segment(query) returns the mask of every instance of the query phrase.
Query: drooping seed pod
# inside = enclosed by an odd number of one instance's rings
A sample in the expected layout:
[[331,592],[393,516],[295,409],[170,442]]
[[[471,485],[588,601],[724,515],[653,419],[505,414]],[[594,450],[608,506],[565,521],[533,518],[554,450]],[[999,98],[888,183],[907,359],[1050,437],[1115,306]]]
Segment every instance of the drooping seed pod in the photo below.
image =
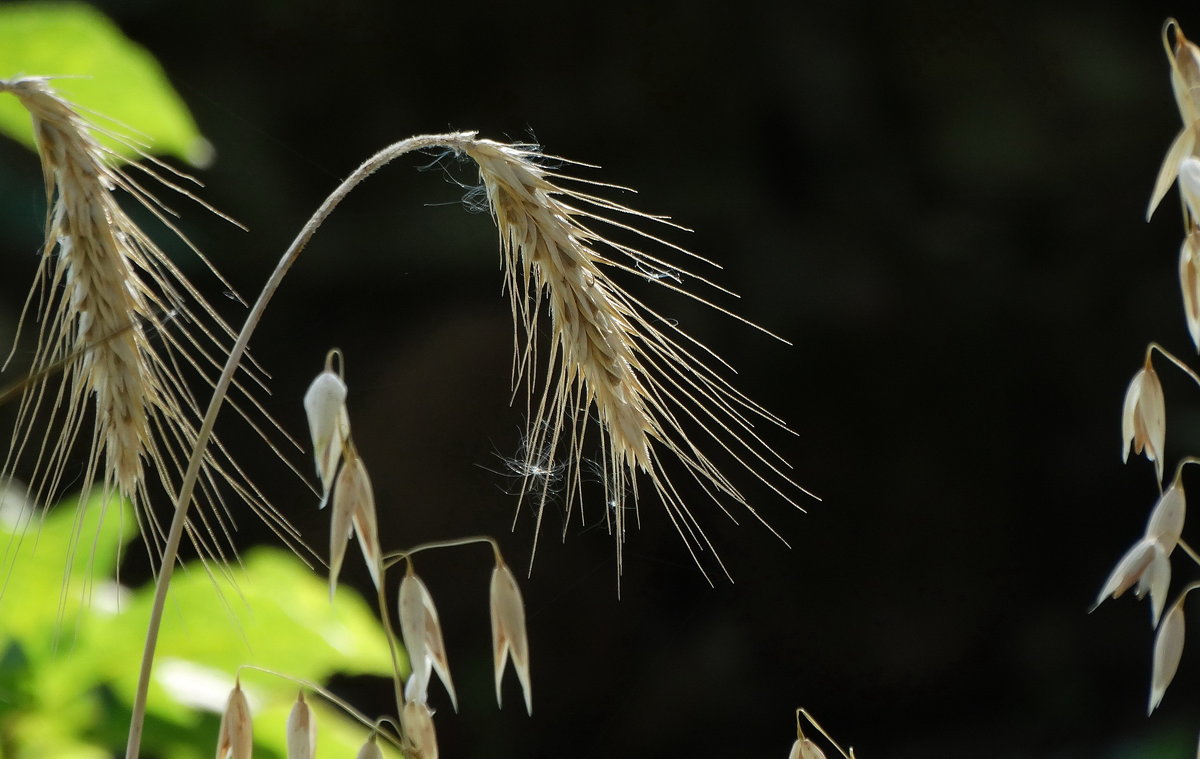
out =
[[238,680],[229,696],[220,723],[216,753],[216,759],[251,759],[253,744],[252,722],[248,702]]
[[287,759],[314,759],[316,743],[316,725],[315,716],[311,708],[305,699],[303,691],[300,691],[296,701],[289,715],[287,723]]
[[507,565],[497,556],[498,562],[492,573],[490,588],[490,611],[492,630],[495,680],[497,704],[501,705],[501,684],[506,662],[510,656],[521,684],[528,713],[532,712],[528,645],[523,600],[515,577]]

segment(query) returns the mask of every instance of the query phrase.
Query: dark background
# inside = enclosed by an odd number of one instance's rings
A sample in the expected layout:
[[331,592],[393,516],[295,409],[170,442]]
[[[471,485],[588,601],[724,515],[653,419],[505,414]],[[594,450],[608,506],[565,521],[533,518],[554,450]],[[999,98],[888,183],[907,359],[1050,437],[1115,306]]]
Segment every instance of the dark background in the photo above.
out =
[[[638,188],[637,207],[668,214],[696,231],[670,238],[724,265],[721,281],[744,296],[735,309],[794,342],[791,348],[663,291],[653,301],[739,368],[738,386],[789,421],[798,435],[768,434],[822,501],[800,514],[740,478],[790,550],[750,519],[735,528],[703,501],[695,502],[736,582],[704,583],[654,501],[642,503],[643,530],[630,534],[621,601],[617,600],[610,538],[577,522],[543,542],[526,592],[533,662],[535,716],[525,719],[512,681],[503,712],[494,709],[484,618],[486,559],[482,551],[429,557],[421,571],[439,604],[463,709],[437,716],[446,757],[786,757],[795,706],[806,706],[863,757],[1191,757],[1200,720],[1194,647],[1158,713],[1145,719],[1152,637],[1145,606],[1123,599],[1086,614],[1108,570],[1139,534],[1156,493],[1149,463],[1119,460],[1121,397],[1150,339],[1191,355],[1175,274],[1181,231],[1174,192],[1149,226],[1142,217],[1159,162],[1179,126],[1158,31],[1169,13],[1200,36],[1200,13],[1185,3],[888,2],[577,4],[320,2],[98,3],[160,59],[218,152],[203,197],[249,226],[246,234],[182,203],[185,229],[245,295],[252,297],[293,235],[336,183],[377,148],[414,133],[476,128],[487,137],[540,141],[549,152],[604,166],[594,177]],[[306,436],[299,399],[332,344],[346,351],[355,437],[374,477],[385,547],[490,531],[523,563],[533,535],[527,519],[509,534],[513,503],[495,469],[520,446],[521,413],[508,407],[511,330],[490,219],[464,211],[461,189],[414,156],[369,179],[325,225],[290,276],[252,344],[274,379],[269,409],[296,436]],[[0,146],[4,313],[17,313],[42,227],[38,167],[25,151]],[[1161,362],[1168,404],[1168,464],[1200,449],[1200,392]],[[265,459],[258,481],[320,547],[328,529],[311,496],[249,441],[244,454]],[[388,688],[352,679],[336,684],[370,712],[387,709]],[[236,324],[242,316],[197,264],[187,269]],[[246,542],[263,539],[261,525],[243,523]],[[368,578],[354,565],[345,574],[362,588]]]

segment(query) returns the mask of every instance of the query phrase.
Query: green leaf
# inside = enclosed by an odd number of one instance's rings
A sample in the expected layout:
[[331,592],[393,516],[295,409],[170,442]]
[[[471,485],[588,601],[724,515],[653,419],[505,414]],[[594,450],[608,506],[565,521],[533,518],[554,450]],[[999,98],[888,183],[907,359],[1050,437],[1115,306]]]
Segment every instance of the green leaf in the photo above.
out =
[[[186,565],[172,580],[157,649],[156,677],[150,701],[163,707],[160,716],[183,720],[189,711],[187,705],[220,708],[240,664],[251,664],[310,681],[323,681],[336,672],[390,676],[392,671],[387,639],[372,610],[360,596],[346,589],[330,603],[327,582],[290,554],[278,549],[258,548],[248,552],[241,567],[227,568],[210,567],[222,587],[197,562]],[[109,664],[103,679],[112,682],[119,697],[132,699],[138,672],[128,663],[139,659],[154,589],[150,585],[138,590],[123,613],[112,619],[95,619],[78,650],[81,656],[101,658]],[[297,688],[287,680],[258,676],[251,681],[262,699],[291,703]]]
[[[159,64],[147,50],[123,35],[114,23],[92,7],[76,3],[51,4],[29,3],[0,4],[0,79],[32,76],[53,78],[52,86],[103,127],[128,137],[135,143],[145,143],[147,152],[177,156],[195,166],[203,166],[212,160],[212,148],[199,132],[184,102],[171,86]],[[30,118],[14,97],[0,97],[0,131],[28,146],[35,147]],[[100,141],[127,158],[136,158],[136,150],[98,134]]]
[[0,638],[21,640],[30,656],[48,655],[61,642],[60,633],[69,640],[81,607],[91,606],[94,613],[105,614],[104,602],[111,601],[116,587],[109,582],[115,571],[122,548],[136,533],[131,505],[112,495],[107,502],[99,492],[81,505],[74,499],[64,502],[47,513],[27,504],[14,505],[19,496],[11,491],[0,496],[7,499],[0,523],[0,543],[4,548],[4,565],[0,567]]

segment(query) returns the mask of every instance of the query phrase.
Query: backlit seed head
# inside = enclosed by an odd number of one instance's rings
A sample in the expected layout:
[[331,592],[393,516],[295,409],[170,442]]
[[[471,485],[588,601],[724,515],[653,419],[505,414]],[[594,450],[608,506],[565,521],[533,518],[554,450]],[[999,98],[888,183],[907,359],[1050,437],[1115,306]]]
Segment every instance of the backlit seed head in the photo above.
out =
[[824,752],[810,739],[806,738],[799,738],[794,742],[788,759],[826,759]]
[[1093,606],[1093,610],[1109,597],[1116,599],[1136,583],[1135,594],[1139,599],[1150,593],[1152,605],[1152,625],[1156,627],[1164,604],[1170,581],[1170,563],[1166,552],[1158,541],[1145,536],[1126,552],[1108,578]]
[[351,520],[361,548],[368,570],[377,589],[382,588],[382,553],[379,539],[373,488],[364,463],[352,450],[344,467],[349,495],[351,512]]
[[406,740],[412,747],[405,753],[417,759],[438,759],[438,750],[436,733],[432,719],[432,712],[427,705],[419,701],[409,700],[405,704],[401,713],[401,723]]
[[1181,247],[1179,266],[1179,278],[1188,330],[1196,348],[1200,352],[1200,231],[1194,229],[1186,238]]
[[1196,146],[1197,124],[1187,124],[1181,130],[1173,141],[1160,167],[1148,206],[1146,216],[1148,222],[1154,212],[1178,177],[1181,164],[1184,158],[1192,154]]
[[457,711],[457,697],[450,674],[443,636],[437,611],[427,587],[411,569],[410,563],[410,570],[402,580],[399,605],[402,637],[409,657],[412,674],[406,687],[408,699],[425,703],[431,668],[438,675],[450,696],[453,707]]
[[1167,593],[1169,589],[1171,570],[1168,556],[1161,543],[1151,540],[1150,560],[1146,568],[1140,575],[1135,593],[1138,600],[1149,594],[1151,600],[1152,622],[1152,627],[1157,627],[1164,607]]
[[492,629],[496,693],[498,706],[501,705],[501,683],[506,662],[510,656],[522,687],[528,714],[532,713],[528,646],[523,601],[514,575],[504,562],[499,560],[492,574],[490,589],[490,610]]
[[427,698],[427,688],[430,676],[430,664],[426,649],[427,611],[423,596],[427,593],[424,584],[415,573],[410,562],[408,569],[401,583],[399,593],[398,613],[401,629],[402,640],[410,662],[411,674],[406,690],[406,698],[411,701],[425,702]]
[[1181,194],[1186,204],[1192,219],[1200,218],[1197,213],[1200,209],[1200,160],[1190,155],[1183,158],[1180,164],[1178,180]]
[[1123,442],[1122,457],[1126,461],[1131,445],[1135,454],[1144,454],[1147,459],[1155,463],[1158,480],[1162,480],[1163,473],[1162,454],[1165,444],[1165,399],[1160,381],[1147,353],[1145,366],[1136,373],[1129,386],[1125,398],[1122,425]]
[[1183,607],[1184,594],[1175,603],[1167,614],[1158,630],[1154,647],[1151,690],[1148,713],[1152,713],[1160,703],[1177,670],[1181,658],[1185,635]]
[[1179,541],[1184,524],[1186,513],[1186,501],[1181,479],[1178,475],[1173,483],[1160,498],[1151,513],[1144,536],[1158,542],[1166,555],[1170,555]]
[[316,742],[316,726],[315,717],[301,690],[289,715],[287,723],[287,759],[314,759]]
[[349,435],[349,421],[345,403],[347,395],[347,387],[343,380],[333,371],[326,369],[313,382],[304,396],[304,404],[313,445],[316,468],[323,487],[321,509],[326,505],[345,441]]
[[360,749],[356,756],[356,759],[383,759],[383,753],[377,743],[375,734],[372,734]]
[[[1164,41],[1171,67],[1171,82],[1180,115],[1185,124],[1190,124],[1200,119],[1200,49],[1185,37],[1178,23],[1173,19],[1168,19],[1164,27]],[[1173,45],[1169,37],[1173,31],[1174,37]]]
[[216,759],[251,759],[253,744],[252,724],[249,706],[244,693],[237,682],[229,697],[220,722]]
[[360,485],[360,477],[366,473],[363,469],[360,475],[361,463],[356,457],[343,466],[338,476],[333,492],[333,506],[331,515],[330,552],[329,570],[330,574],[330,593],[332,598],[334,594],[353,526],[353,519],[357,504],[356,499],[361,498]]

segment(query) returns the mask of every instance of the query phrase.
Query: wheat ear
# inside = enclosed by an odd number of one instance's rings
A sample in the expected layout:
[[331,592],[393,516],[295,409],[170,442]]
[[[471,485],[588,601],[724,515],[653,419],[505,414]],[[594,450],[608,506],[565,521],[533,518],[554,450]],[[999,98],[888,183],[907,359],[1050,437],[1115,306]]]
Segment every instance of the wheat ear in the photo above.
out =
[[[590,204],[601,210],[666,223],[661,217],[649,216],[587,194],[562,189],[550,180],[559,176],[541,167],[542,154],[526,147],[481,140],[472,132],[411,137],[389,146],[367,159],[325,199],[278,261],[230,349],[195,437],[164,544],[164,562],[156,586],[132,713],[126,759],[138,757],[156,643],[174,563],[214,425],[253,332],[285,276],[321,225],[357,185],[396,158],[414,151],[444,148],[470,157],[478,164],[500,232],[506,281],[524,347],[519,342],[513,369],[530,390],[541,289],[555,287],[554,280],[544,280],[539,253],[570,256],[576,264],[561,263],[562,271],[573,271],[579,279],[560,283],[551,291],[551,315],[559,347],[567,334],[582,334],[572,348],[552,347],[551,366],[560,355],[560,383],[552,386],[550,372],[531,427],[538,439],[528,450],[533,461],[544,447],[568,446],[573,496],[578,499],[587,409],[597,397],[588,380],[602,384],[608,406],[600,412],[606,436],[609,422],[625,423],[623,404],[632,402],[625,394],[634,387],[642,413],[631,424],[632,436],[612,441],[601,435],[605,456],[605,485],[619,505],[628,479],[636,497],[635,470],[646,472],[690,548],[705,538],[659,465],[656,444],[678,457],[714,501],[723,493],[749,508],[744,498],[694,444],[681,426],[680,418],[690,420],[730,455],[791,502],[785,487],[807,493],[782,472],[787,465],[754,432],[750,420],[757,417],[783,427],[782,422],[735,390],[694,354],[697,349],[722,364],[715,355],[677,329],[678,340],[654,327],[649,320],[662,318],[612,283],[600,272],[600,263],[637,273],[639,263],[661,272],[667,265],[660,259],[604,239],[587,228],[587,219],[628,227],[623,223],[570,206],[570,199]],[[614,509],[619,571],[624,536],[623,507]],[[599,255],[591,243],[604,243],[633,262],[621,263]],[[624,320],[619,326],[586,327],[584,315],[599,319],[615,315]],[[581,311],[588,287],[599,287],[607,296]],[[590,352],[592,341],[600,354],[619,351],[618,361],[607,366]],[[607,328],[616,331],[608,344],[600,336]]]
[[[86,492],[97,483],[134,503],[146,542],[160,555],[165,531],[148,501],[147,467],[173,492],[179,485],[182,462],[195,445],[199,410],[182,373],[187,366],[208,383],[231,331],[173,263],[117,202],[114,191],[123,190],[171,228],[169,211],[120,166],[116,155],[98,142],[96,133],[112,134],[94,125],[39,77],[0,81],[0,91],[14,94],[30,114],[41,159],[49,212],[38,273],[22,314],[22,324],[33,310],[40,325],[32,364],[35,380],[25,388],[3,474],[11,477],[26,454],[34,460],[29,489],[37,502],[47,503],[59,494],[73,445],[81,435],[91,440],[81,488]],[[207,509],[199,510],[187,529],[202,557],[225,558],[234,523],[221,491],[226,487],[257,511],[294,547],[298,537],[217,445],[206,451],[200,482]],[[184,191],[152,166],[136,165],[141,171],[175,189]],[[90,405],[94,431],[85,432]]]
[[[709,301],[680,287],[685,278],[728,292],[700,276],[616,240],[599,228],[622,230],[681,255],[711,263],[635,226],[639,223],[678,225],[568,186],[582,181],[552,168],[573,162],[545,156],[534,147],[474,139],[457,147],[477,163],[499,232],[506,279],[519,339],[514,358],[514,375],[528,390],[529,429],[526,448],[529,466],[558,459],[560,449],[567,463],[567,510],[578,501],[585,460],[583,445],[592,408],[601,429],[599,466],[608,506],[606,517],[617,546],[617,572],[621,574],[628,498],[636,511],[639,473],[648,480],[698,565],[704,569],[698,553],[712,548],[704,530],[663,466],[662,453],[681,462],[702,490],[718,504],[731,500],[761,519],[742,494],[692,438],[696,434],[722,450],[793,505],[793,492],[806,492],[786,475],[787,464],[753,430],[756,419],[784,428],[782,421],[735,389],[708,364],[725,362],[621,287],[607,272],[620,271],[650,280],[723,311]],[[542,297],[548,304],[552,335],[546,375],[541,385],[532,378]],[[538,532],[546,506],[549,485],[544,479],[540,493],[535,492]]]

